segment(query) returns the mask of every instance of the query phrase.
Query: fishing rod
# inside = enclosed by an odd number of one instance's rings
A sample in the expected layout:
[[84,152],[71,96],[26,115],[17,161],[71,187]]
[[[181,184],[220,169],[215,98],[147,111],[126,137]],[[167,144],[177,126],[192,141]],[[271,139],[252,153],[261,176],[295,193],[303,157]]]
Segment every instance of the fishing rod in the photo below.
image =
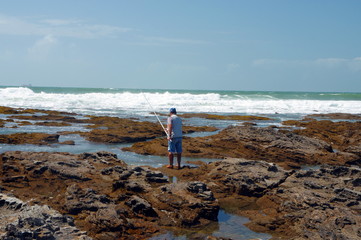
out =
[[169,136],[168,132],[163,125],[155,111],[153,107],[149,101],[144,93],[142,92],[143,95],[147,102],[151,108],[159,123],[162,127],[168,138],[169,138]]

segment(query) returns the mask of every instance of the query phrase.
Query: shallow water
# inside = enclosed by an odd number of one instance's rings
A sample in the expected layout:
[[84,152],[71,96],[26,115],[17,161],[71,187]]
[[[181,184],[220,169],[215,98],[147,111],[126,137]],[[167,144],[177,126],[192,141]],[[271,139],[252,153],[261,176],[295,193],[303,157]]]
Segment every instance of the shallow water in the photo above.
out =
[[228,213],[223,210],[219,210],[218,221],[219,222],[211,224],[207,228],[192,231],[184,229],[183,231],[179,229],[173,232],[170,231],[166,233],[150,238],[150,240],[177,240],[200,239],[204,239],[202,237],[211,236],[229,238],[235,240],[242,240],[255,239],[266,240],[271,239],[272,235],[261,233],[257,233],[252,231],[243,224],[245,224],[250,221],[248,218]]

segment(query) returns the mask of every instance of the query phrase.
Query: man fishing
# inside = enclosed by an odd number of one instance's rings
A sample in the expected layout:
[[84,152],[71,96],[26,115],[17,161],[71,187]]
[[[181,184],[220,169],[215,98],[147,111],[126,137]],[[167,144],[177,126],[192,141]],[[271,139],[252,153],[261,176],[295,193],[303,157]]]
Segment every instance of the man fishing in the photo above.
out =
[[174,154],[177,154],[177,169],[181,169],[182,144],[182,122],[181,118],[177,116],[177,113],[176,108],[170,108],[168,120],[167,118],[167,129],[168,149],[168,153],[169,163],[168,168],[173,168],[173,164]]

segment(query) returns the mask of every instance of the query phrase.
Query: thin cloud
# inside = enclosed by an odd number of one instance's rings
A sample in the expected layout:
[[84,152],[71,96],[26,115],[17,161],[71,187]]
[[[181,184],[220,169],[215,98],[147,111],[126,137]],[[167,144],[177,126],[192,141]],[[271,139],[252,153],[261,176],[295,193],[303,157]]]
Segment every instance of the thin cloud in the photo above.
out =
[[19,35],[26,36],[24,35],[37,36],[46,36],[48,35],[65,37],[82,38],[87,38],[110,37],[116,36],[119,34],[128,32],[133,30],[130,28],[124,28],[110,25],[92,24],[80,20],[66,19],[43,19],[39,20],[29,19],[24,20],[24,19],[0,15],[0,35]]
[[56,45],[58,42],[58,41],[54,36],[50,35],[47,35],[42,38],[36,41],[34,45],[28,49],[28,55],[31,59],[35,59],[39,60],[46,59],[51,51]]
[[296,60],[274,59],[258,59],[253,61],[252,64],[255,67],[290,67],[299,66],[297,67],[303,66],[329,68],[344,68],[348,69],[352,71],[361,71],[361,57],[357,57],[349,59],[341,58],[321,58],[313,60]]
[[206,41],[190,39],[179,38],[175,38],[157,37],[148,37],[144,39],[148,40],[147,41],[155,43],[168,44],[204,44],[208,44],[211,42]]

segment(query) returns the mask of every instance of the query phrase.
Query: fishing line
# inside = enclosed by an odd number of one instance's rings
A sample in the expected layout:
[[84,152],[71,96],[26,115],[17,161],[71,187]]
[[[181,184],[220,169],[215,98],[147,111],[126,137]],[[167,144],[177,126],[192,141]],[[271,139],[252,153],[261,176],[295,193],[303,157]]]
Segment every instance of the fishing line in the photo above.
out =
[[149,101],[144,93],[142,92],[143,95],[147,102],[151,108],[159,123],[162,127],[168,138],[169,138],[168,132],[167,131],[164,127],[158,116],[155,111],[153,107]]

